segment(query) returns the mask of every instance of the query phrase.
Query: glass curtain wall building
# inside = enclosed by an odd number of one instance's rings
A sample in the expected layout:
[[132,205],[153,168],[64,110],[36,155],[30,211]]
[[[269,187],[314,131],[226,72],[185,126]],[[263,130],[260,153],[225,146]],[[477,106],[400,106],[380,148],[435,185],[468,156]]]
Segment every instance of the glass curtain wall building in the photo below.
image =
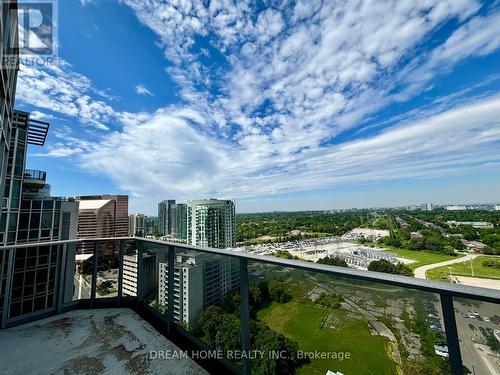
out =
[[172,235],[172,218],[173,206],[175,206],[175,200],[164,200],[158,204],[158,231],[161,237],[162,236]]
[[[47,135],[49,124],[30,119],[30,114],[16,110],[13,114],[13,121],[5,177],[3,202],[0,223],[0,238],[3,245],[16,245],[33,242],[41,243],[62,240],[75,239],[78,219],[78,203],[73,200],[50,196],[50,187],[46,182],[47,175],[45,171],[26,170],[26,157],[28,145],[43,146]],[[59,246],[49,245],[35,248],[17,248],[13,268],[14,277],[13,281],[9,317],[13,317],[49,308],[55,304],[56,272],[61,252]],[[68,272],[67,276],[71,277],[72,273]]]
[[235,207],[234,202],[230,200],[222,200],[211,199],[207,200],[193,200],[188,202],[187,207],[187,243],[193,245],[218,248],[225,248],[234,247],[236,242]]
[[[18,52],[18,30],[17,1],[0,2],[1,8],[0,26],[2,42],[0,50],[0,58],[2,65],[0,76],[0,189],[2,200],[0,222],[0,242],[2,246],[23,244],[33,242],[41,243],[76,238],[78,204],[70,200],[50,196],[50,187],[46,182],[46,175],[45,171],[26,170],[26,157],[28,146],[44,146],[50,124],[30,118],[30,113],[14,110],[15,94],[19,59]],[[61,255],[61,246],[48,245],[29,248],[17,247],[12,264],[13,278],[11,288],[11,298],[8,311],[4,311],[4,298],[6,287],[6,275],[8,266],[7,253],[2,251],[0,273],[0,303],[2,315],[7,314],[10,318],[49,308],[55,304],[56,272]],[[67,273],[67,277],[73,278],[71,268]]]

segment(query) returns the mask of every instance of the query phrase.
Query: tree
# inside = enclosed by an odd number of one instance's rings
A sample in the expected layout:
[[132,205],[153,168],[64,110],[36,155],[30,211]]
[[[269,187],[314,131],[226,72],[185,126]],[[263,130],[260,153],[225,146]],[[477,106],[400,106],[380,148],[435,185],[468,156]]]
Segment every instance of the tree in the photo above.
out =
[[[408,360],[404,367],[405,373],[413,375],[442,375],[450,373],[448,369],[443,369],[442,366],[436,366],[435,363],[428,360],[424,357],[420,357],[420,358]],[[464,374],[468,374],[465,371]]]
[[224,351],[232,351],[241,350],[241,322],[239,318],[232,314],[223,314],[221,322],[219,340],[216,344],[218,348]]
[[500,344],[493,334],[489,334],[486,341],[487,345],[494,351],[496,352],[500,352]]
[[[300,366],[300,363],[295,356],[299,349],[297,343],[289,339],[283,335],[271,329],[262,323],[251,321],[251,346],[258,349],[264,353],[263,357],[259,356],[254,360],[252,360],[252,374],[261,375],[273,374],[281,375],[296,374],[296,367]],[[279,359],[272,356],[276,353],[280,353]]]
[[402,275],[411,276],[413,275],[413,271],[409,267],[404,264],[400,262],[396,264],[394,264],[385,259],[381,259],[379,260],[370,262],[369,267],[368,265],[368,270],[378,272]]
[[238,313],[240,308],[240,295],[238,291],[236,290],[230,290],[226,295],[224,301],[223,307],[224,311],[231,314]]
[[199,319],[199,323],[200,327],[205,334],[206,338],[210,346],[215,347],[215,339],[222,323],[222,319],[223,311],[220,307],[215,305],[211,305],[201,312]]
[[458,226],[459,232],[459,233],[463,234],[464,238],[465,239],[469,241],[475,241],[479,239],[479,236],[476,229],[473,226],[469,225],[463,225],[463,224]]
[[408,276],[413,276],[413,272],[411,268],[405,265],[404,263],[400,262],[396,264],[395,268],[396,274]]
[[[252,373],[264,375],[267,374],[295,374],[295,368],[301,364],[296,358],[296,354],[298,350],[298,344],[279,333],[271,329],[264,323],[250,320],[250,331],[251,347],[257,348],[265,354],[262,357],[258,356],[252,360]],[[241,320],[235,315],[224,312],[219,306],[211,305],[201,313],[199,319],[199,325],[201,329],[200,335],[214,349],[222,350],[223,352],[241,350]],[[277,353],[280,353],[280,357],[272,356]]]
[[285,289],[285,284],[282,282],[278,280],[274,279],[275,280],[270,280],[268,284],[268,289],[269,295],[271,300],[281,303],[285,303],[291,300],[292,296],[287,293]]
[[325,264],[330,265],[342,267],[348,267],[348,264],[342,259],[338,257],[326,257],[318,260],[317,263],[321,264]]
[[106,280],[97,285],[96,290],[99,295],[106,295],[110,293],[111,293],[111,289],[113,285],[113,282],[110,280]]
[[87,275],[91,275],[93,272],[93,262],[92,258],[89,258],[89,259],[82,262],[78,269],[78,271],[80,274]]
[[321,293],[319,297],[315,300],[315,303],[325,307],[327,308],[336,309],[340,307],[343,300],[342,296],[341,295],[333,294]]

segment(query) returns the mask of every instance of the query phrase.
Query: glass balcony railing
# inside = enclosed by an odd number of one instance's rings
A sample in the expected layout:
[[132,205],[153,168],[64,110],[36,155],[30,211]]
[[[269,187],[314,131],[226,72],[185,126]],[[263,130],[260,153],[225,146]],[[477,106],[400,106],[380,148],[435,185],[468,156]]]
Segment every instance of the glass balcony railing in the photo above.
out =
[[[0,248],[0,307],[1,329],[70,310],[104,307],[129,307],[187,353],[209,371],[250,374],[328,373],[363,374],[434,373],[438,374],[497,373],[500,365],[500,291],[424,280],[319,264],[139,238],[115,238],[22,245]],[[85,252],[77,253],[78,248],[86,248]]]
[[32,180],[41,181],[45,182],[46,180],[46,174],[48,174],[44,171],[31,169],[26,169],[24,173],[24,177],[22,177],[26,180]]

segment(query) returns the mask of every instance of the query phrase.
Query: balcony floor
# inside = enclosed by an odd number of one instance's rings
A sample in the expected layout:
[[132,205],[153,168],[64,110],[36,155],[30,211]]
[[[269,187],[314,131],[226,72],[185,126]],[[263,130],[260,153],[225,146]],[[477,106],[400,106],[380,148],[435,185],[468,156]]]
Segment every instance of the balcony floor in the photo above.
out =
[[77,310],[0,331],[0,366],[2,374],[149,374],[206,374],[208,373],[190,358],[170,359],[149,359],[150,350],[179,350],[175,345],[164,337],[132,310],[124,308],[111,309]]

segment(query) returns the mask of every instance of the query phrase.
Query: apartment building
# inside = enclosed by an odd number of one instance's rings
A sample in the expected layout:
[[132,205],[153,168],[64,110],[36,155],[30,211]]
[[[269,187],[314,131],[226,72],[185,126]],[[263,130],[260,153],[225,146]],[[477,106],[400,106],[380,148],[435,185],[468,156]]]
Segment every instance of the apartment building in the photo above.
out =
[[[189,326],[196,326],[199,313],[209,305],[222,303],[228,291],[239,288],[239,264],[236,259],[201,253],[193,250],[176,254],[174,270],[174,284],[173,288],[174,298],[174,321],[182,322]],[[168,308],[168,262],[162,261],[159,264],[158,295],[158,300],[161,306]]]
[[182,240],[187,240],[187,205],[178,203],[173,206],[172,214],[172,218],[173,226],[172,235],[176,238]]
[[146,234],[146,223],[147,219],[145,215],[139,213],[129,214],[128,225],[128,232],[129,236],[133,236],[144,237]]
[[223,248],[234,247],[236,242],[235,207],[234,202],[230,200],[224,200],[208,199],[206,200],[192,200],[187,203],[187,243],[193,245],[218,248]]
[[175,200],[164,200],[158,204],[158,231],[160,236],[164,236],[171,235],[172,233],[173,206],[175,206]]
[[[137,284],[138,258],[138,254],[136,253],[129,255],[124,255],[123,264],[123,295],[136,296],[138,292]],[[142,290],[143,294],[150,295],[151,293],[156,294],[157,270],[157,263],[156,254],[150,254],[146,253],[143,254],[141,266],[143,270],[143,288]]]

